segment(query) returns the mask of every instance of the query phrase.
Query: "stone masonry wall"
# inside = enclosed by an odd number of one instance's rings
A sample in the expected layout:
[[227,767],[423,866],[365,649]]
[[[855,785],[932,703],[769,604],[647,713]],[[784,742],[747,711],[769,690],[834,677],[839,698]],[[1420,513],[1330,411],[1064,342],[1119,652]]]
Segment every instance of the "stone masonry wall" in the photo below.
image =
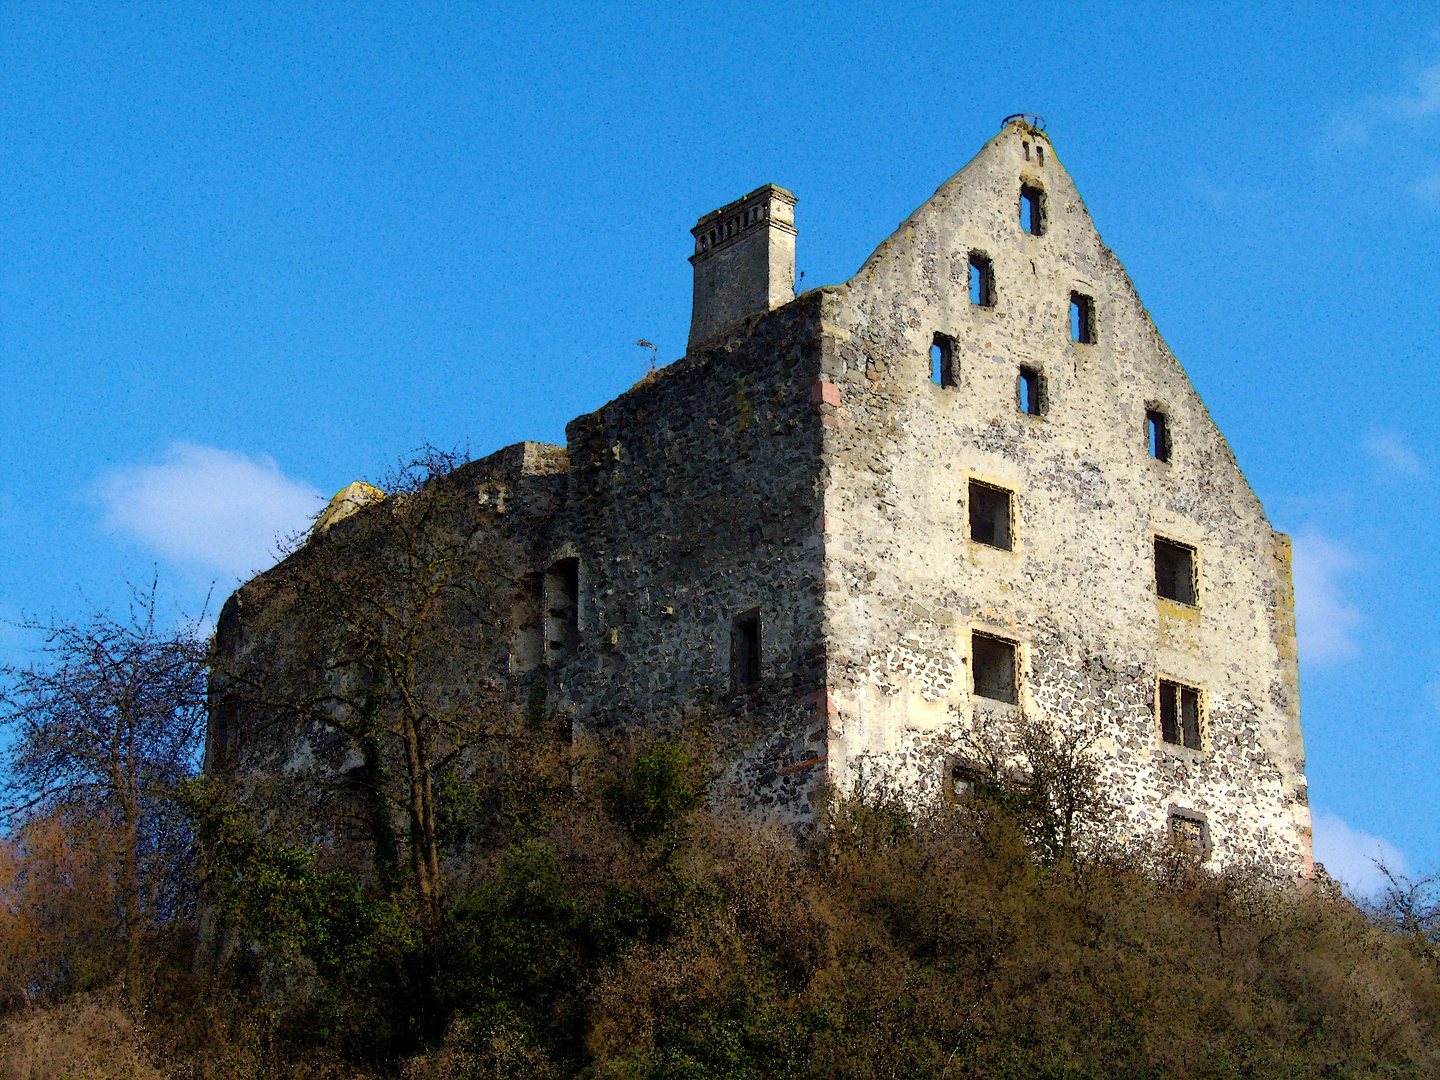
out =
[[[1164,830],[1171,806],[1203,815],[1218,859],[1254,859],[1288,873],[1308,868],[1310,854],[1287,540],[1273,530],[1195,391],[1153,326],[1122,267],[1097,235],[1077,192],[1042,134],[1012,123],[881,246],[852,281],[823,291],[824,378],[834,383],[826,411],[826,622],[830,667],[830,764],[837,784],[851,783],[862,762],[897,770],[921,793],[940,787],[959,732],[987,718],[1014,719],[1021,709],[1066,724],[1099,725],[1108,784],[1125,811],[1122,831],[1135,836]],[[1018,708],[973,695],[969,666],[972,629],[1018,642],[1022,677]],[[1203,690],[1204,742],[1199,752],[1161,742],[1156,714],[1157,678],[1171,679]],[[1013,492],[1015,549],[1006,552],[969,539],[967,497],[972,476]],[[1155,534],[1194,546],[1199,553],[1199,603],[1186,605],[1157,597],[1152,559]],[[1022,363],[1044,373],[1046,412],[1034,417],[1018,408],[1017,379]],[[1072,290],[1095,299],[1096,343],[1072,342],[1068,315]],[[970,303],[970,253],[982,252],[993,264],[994,306]],[[1174,451],[1167,463],[1148,453],[1146,407],[1168,413]],[[1038,237],[1021,230],[1021,180],[1044,191],[1046,228]],[[952,337],[956,386],[933,383],[929,350],[936,332]]]
[[[600,410],[567,426],[571,484],[565,511],[552,519],[545,559],[580,558],[581,594],[579,648],[547,672],[553,689],[576,711],[581,729],[656,724],[702,706],[716,714],[724,752],[735,757],[723,786],[744,803],[783,820],[810,820],[815,758],[824,756],[824,725],[815,723],[814,691],[823,686],[824,649],[821,634],[820,415],[812,394],[820,374],[818,295],[748,319],[730,333],[658,372]],[[731,625],[735,615],[759,607],[762,655],[760,684],[742,692],[731,688]]]

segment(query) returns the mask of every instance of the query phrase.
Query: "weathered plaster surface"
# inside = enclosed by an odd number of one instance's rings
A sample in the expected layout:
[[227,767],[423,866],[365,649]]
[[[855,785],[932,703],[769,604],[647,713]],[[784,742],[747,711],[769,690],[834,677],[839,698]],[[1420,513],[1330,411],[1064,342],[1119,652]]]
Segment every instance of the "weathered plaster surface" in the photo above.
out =
[[[1060,723],[1100,727],[1108,775],[1133,833],[1162,829],[1172,804],[1206,815],[1216,855],[1298,868],[1310,858],[1287,539],[1273,530],[1189,380],[1158,334],[1121,265],[1100,239],[1075,188],[1042,134],[1012,123],[886,240],[851,282],[824,291],[824,373],[840,396],[825,434],[826,620],[830,694],[838,706],[829,746],[830,766],[842,784],[861,759],[903,761],[913,784],[934,790],[942,781],[946,750],[981,711],[1016,711],[973,696],[967,666],[970,631],[983,630],[1020,643],[1022,708]],[[1161,743],[1156,720],[1156,680],[1163,676],[1204,690],[1204,747],[1199,753]],[[968,480],[971,476],[1013,490],[1015,550],[1004,551],[968,540]],[[1196,547],[1200,566],[1198,603],[1192,607],[1156,597],[1152,559],[1155,534]],[[1047,406],[1044,416],[1029,416],[1016,405],[1020,365],[1044,372]],[[1039,237],[1021,230],[1019,207],[1021,181],[1044,190],[1047,224]],[[970,303],[970,253],[982,252],[994,267],[994,306]],[[1095,298],[1096,343],[1071,341],[1071,292]],[[929,349],[937,332],[952,337],[956,386],[932,383]],[[1168,413],[1173,449],[1168,463],[1149,455],[1146,406]]]

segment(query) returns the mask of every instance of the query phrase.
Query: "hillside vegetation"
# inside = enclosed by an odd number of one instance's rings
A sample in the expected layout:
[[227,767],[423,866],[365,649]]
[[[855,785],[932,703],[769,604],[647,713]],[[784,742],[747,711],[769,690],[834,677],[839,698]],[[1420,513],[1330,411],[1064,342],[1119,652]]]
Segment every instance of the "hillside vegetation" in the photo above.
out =
[[1433,1076],[1440,1070],[1440,957],[1415,904],[1368,916],[1334,893],[1289,889],[1246,872],[1210,873],[1182,851],[1066,840],[1042,769],[981,776],[965,800],[913,813],[881,783],[836,802],[828,829],[809,843],[702,805],[703,755],[683,738],[648,743],[617,759],[590,786],[571,784],[565,726],[548,717],[533,725],[517,715],[516,741],[489,780],[448,794],[448,905],[433,926],[412,892],[381,889],[358,872],[319,869],[308,853],[269,845],[204,781],[178,792],[194,823],[214,921],[197,956],[194,919],[183,911],[148,929],[140,984],[123,986],[127,957],[115,938],[112,850],[64,821],[35,822],[5,848],[2,963],[12,1004],[11,1047],[4,1063],[11,1075],[542,1077],[647,1078]]

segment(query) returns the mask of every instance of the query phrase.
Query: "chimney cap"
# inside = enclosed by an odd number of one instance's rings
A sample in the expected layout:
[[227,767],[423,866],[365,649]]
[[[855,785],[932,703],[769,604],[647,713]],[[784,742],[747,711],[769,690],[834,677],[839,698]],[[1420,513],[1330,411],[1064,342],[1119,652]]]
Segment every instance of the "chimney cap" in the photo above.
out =
[[691,260],[709,256],[713,252],[729,246],[743,237],[768,229],[795,234],[794,210],[797,200],[793,193],[774,184],[765,184],[746,195],[701,217],[691,231],[695,239],[695,253]]

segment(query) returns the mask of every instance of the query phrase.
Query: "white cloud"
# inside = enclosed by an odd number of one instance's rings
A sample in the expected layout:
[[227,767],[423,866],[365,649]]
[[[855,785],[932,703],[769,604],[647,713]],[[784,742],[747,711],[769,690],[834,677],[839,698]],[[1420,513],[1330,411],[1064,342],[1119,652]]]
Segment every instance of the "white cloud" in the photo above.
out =
[[1402,437],[1393,433],[1380,433],[1371,437],[1366,444],[1366,449],[1389,470],[1399,474],[1415,478],[1423,477],[1426,471],[1418,456],[1406,446]]
[[1352,635],[1364,621],[1360,611],[1345,599],[1338,579],[1356,567],[1355,557],[1340,544],[1318,535],[1310,534],[1296,537],[1292,545],[1292,567],[1300,657],[1302,662],[1325,663],[1344,661],[1358,655],[1359,649]]
[[194,444],[173,443],[160,464],[123,467],[102,478],[101,497],[106,509],[105,526],[128,534],[164,557],[241,580],[277,561],[277,539],[303,528],[322,505],[322,493],[306,482],[286,476],[271,458],[254,459],[242,454]]
[[1382,862],[1393,872],[1404,876],[1410,872],[1408,863],[1403,853],[1389,841],[1350,826],[1332,812],[1318,811],[1312,815],[1314,855],[1317,862],[1323,863],[1327,872],[1344,885],[1351,896],[1360,899],[1377,897],[1387,881],[1376,865],[1376,859]]
[[1381,99],[1382,104],[1400,115],[1419,119],[1432,116],[1440,112],[1440,65],[1435,65],[1421,72],[1415,83],[1414,92]]
[[1384,178],[1385,183],[1400,188],[1422,204],[1440,208],[1440,172],[1436,166],[1435,139],[1440,133],[1440,63],[1414,73],[1397,92],[1369,96],[1343,106],[1327,119],[1317,152],[1335,159],[1349,159]]

